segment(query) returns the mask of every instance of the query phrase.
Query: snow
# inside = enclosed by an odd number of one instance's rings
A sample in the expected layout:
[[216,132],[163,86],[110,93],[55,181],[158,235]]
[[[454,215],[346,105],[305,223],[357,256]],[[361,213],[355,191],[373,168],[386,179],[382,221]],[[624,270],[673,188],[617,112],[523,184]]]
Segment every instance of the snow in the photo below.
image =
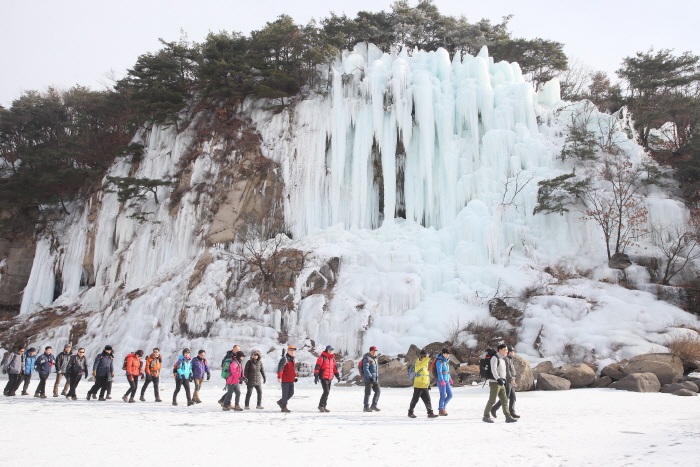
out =
[[[517,424],[505,424],[501,412],[493,425],[480,421],[488,395],[482,387],[454,388],[454,397],[446,409],[450,416],[427,420],[422,402],[416,407],[416,420],[405,417],[413,390],[382,388],[379,413],[362,413],[363,389],[333,387],[328,401],[329,414],[321,414],[315,409],[322,390],[308,381],[297,384],[295,396],[289,401],[290,414],[281,414],[274,403],[282,393],[276,383],[263,386],[263,411],[222,412],[216,401],[222,393],[220,381],[205,383],[200,396],[204,403],[187,409],[183,391],[178,398],[180,406],[172,407],[169,402],[174,386],[172,378],[161,383],[162,404],[155,404],[151,387],[145,403],[127,404],[118,399],[128,388],[120,375],[114,385],[111,402],[24,397],[0,398],[1,437],[4,446],[3,463],[20,466],[28,461],[35,467],[69,464],[76,467],[96,465],[123,466],[177,465],[184,461],[204,465],[240,462],[276,466],[307,462],[319,465],[352,465],[369,462],[379,466],[422,465],[460,459],[479,465],[548,466],[617,465],[689,465],[700,453],[697,423],[700,407],[698,398],[655,393],[635,393],[604,389],[583,389],[567,391],[518,393],[517,410],[522,417]],[[35,448],[42,439],[50,441],[51,449],[37,453]],[[82,381],[77,392],[84,396],[90,383]],[[123,449],[133,439],[139,449]],[[433,406],[437,406],[437,391],[431,392]]]

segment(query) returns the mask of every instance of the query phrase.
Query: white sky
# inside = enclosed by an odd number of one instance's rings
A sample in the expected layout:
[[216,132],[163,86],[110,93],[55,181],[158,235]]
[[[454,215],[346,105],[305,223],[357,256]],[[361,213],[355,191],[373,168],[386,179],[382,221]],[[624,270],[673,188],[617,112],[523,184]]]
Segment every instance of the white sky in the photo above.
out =
[[[393,0],[327,0],[322,2],[309,0],[104,0],[0,0],[0,105],[7,106],[24,91],[33,89],[44,90],[48,85],[66,89],[76,84],[102,88],[111,69],[121,78],[140,54],[159,49],[158,37],[170,41],[179,39],[182,28],[192,41],[202,41],[208,32],[222,30],[248,32],[262,27],[266,21],[274,21],[279,14],[289,14],[299,23],[328,16],[329,10],[354,16],[358,10],[387,11]],[[650,47],[674,49],[678,53],[688,50],[700,55],[700,35],[698,28],[700,1],[695,0],[481,0],[434,0],[443,14],[465,15],[471,23],[484,17],[498,23],[503,15],[514,14],[509,26],[515,37],[540,37],[563,42],[568,57],[579,59],[597,70],[603,70],[611,74],[618,68],[623,58]],[[414,6],[418,0],[409,0]]]

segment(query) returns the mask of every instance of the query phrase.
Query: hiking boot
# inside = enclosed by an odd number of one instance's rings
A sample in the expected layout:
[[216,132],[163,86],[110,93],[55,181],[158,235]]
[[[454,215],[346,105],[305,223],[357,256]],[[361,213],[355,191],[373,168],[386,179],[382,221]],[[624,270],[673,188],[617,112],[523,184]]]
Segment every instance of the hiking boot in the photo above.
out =
[[187,405],[188,407],[194,405],[195,405],[195,401],[191,401],[193,400],[189,401],[188,400]]
[[363,412],[371,412],[372,410],[368,407],[364,407],[363,410]]
[[491,415],[493,418],[497,418],[497,413],[496,409],[492,408],[490,411]]
[[129,400],[128,396],[124,395],[122,398],[122,399],[124,402],[128,402]]
[[193,401],[198,404],[202,402],[201,400],[198,399],[196,400]]
[[445,410],[439,410],[439,415],[442,416],[446,416],[448,415]]
[[222,403],[222,410],[225,411],[229,411],[233,408],[229,405],[223,405]]
[[247,405],[243,408],[246,410],[250,410],[250,406],[247,406]]
[[286,407],[282,407],[281,412],[286,413],[290,413],[291,411]]
[[221,399],[217,401],[220,405],[222,407],[224,407],[224,403],[223,399]]
[[278,399],[277,404],[281,409],[284,409],[284,407],[281,402],[281,400],[280,402]]
[[376,406],[372,406],[371,405],[370,410],[375,411],[382,411]]
[[427,418],[437,418],[438,416],[438,415],[431,412],[432,413],[428,413]]
[[237,405],[233,407],[233,410],[236,411],[243,411],[243,409],[239,406]]
[[173,406],[177,406],[178,404],[176,400],[174,399],[172,403]]
[[318,408],[321,413],[325,413],[325,409],[323,407],[319,406]]
[[518,421],[517,419],[510,417],[506,417],[506,423],[514,423]]
[[511,417],[517,419],[521,418],[520,417],[520,416],[513,412],[511,412]]
[[45,394],[43,394],[39,396],[41,397],[39,398],[45,399],[43,398],[47,398],[47,396]]
[[58,393],[54,393],[53,396],[54,397],[58,397]]
[[40,396],[40,394],[39,393],[35,393],[34,396],[34,397],[39,398]]
[[106,401],[106,399],[102,397],[101,397],[97,400],[100,401]]
[[106,399],[112,399],[111,395],[109,394],[107,394]]
[[97,395],[95,392],[93,395],[92,393],[92,398],[93,400],[97,399]]
[[408,411],[408,417],[413,418],[417,418],[415,414],[414,415],[413,411]]
[[158,398],[157,399],[156,397],[155,402],[162,402],[162,399]]
[[140,401],[144,401],[145,402],[146,400],[144,395],[142,394],[139,399]]
[[135,400],[132,398],[131,398],[127,401],[130,403],[135,403]]
[[483,422],[492,423],[496,423],[489,417],[483,417],[482,420]]
[[24,391],[20,394],[24,396],[25,395],[29,395],[29,393],[25,391]]
[[92,394],[88,393],[86,398],[89,402],[91,399],[91,395]]
[[75,401],[76,400],[78,400],[77,396],[72,396],[71,399]]
[[67,395],[66,391],[62,391],[61,394],[62,396],[66,396]]
[[260,410],[264,409],[264,407],[260,405],[258,405],[257,404],[256,409]]
[[7,395],[9,396],[16,396],[16,393],[14,392],[12,392]]

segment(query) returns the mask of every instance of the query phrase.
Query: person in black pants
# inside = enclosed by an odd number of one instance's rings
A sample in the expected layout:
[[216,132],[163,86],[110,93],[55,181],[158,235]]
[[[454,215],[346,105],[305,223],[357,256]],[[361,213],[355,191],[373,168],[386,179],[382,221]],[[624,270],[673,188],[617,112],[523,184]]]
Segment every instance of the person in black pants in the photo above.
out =
[[35,364],[35,368],[36,368],[40,378],[40,381],[36,389],[34,397],[45,398],[47,397],[45,393],[46,382],[50,375],[52,369],[55,365],[55,358],[52,354],[52,347],[47,346],[44,353],[37,357]]
[[4,396],[15,396],[15,392],[18,388],[21,382],[22,374],[24,370],[24,359],[23,354],[25,350],[24,346],[19,346],[16,351],[8,356],[2,367],[2,373],[8,375],[8,382],[4,390]]
[[87,398],[89,401],[92,396],[96,396],[98,389],[100,393],[99,401],[105,401],[104,395],[107,390],[107,387],[109,378],[114,376],[113,359],[113,351],[111,345],[106,345],[104,351],[97,356],[94,362],[92,374],[95,378],[95,382],[91,389],[88,391]]
[[88,369],[87,360],[85,356],[85,349],[80,347],[76,355],[72,355],[69,360],[65,370],[69,380],[69,390],[66,396],[66,399],[77,400],[76,390],[81,378],[83,377],[87,378],[89,373]]

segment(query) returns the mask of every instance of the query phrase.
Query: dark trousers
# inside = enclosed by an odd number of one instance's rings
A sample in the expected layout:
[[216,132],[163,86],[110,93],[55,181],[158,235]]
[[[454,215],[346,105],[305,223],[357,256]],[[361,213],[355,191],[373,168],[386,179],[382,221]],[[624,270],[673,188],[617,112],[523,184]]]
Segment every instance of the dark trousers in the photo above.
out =
[[261,385],[248,385],[247,388],[245,399],[245,406],[248,408],[253,389],[257,390],[257,406],[261,406],[262,396],[262,392]]
[[188,404],[191,403],[190,387],[188,379],[176,378],[176,388],[173,394],[173,400],[176,401],[178,394],[182,386],[184,388]]
[[281,382],[282,394],[282,398],[278,402],[282,407],[286,407],[289,399],[293,398],[294,392],[294,382]]
[[8,374],[8,382],[4,390],[4,394],[9,395],[15,393],[21,382],[22,375],[18,374]]
[[56,396],[58,395],[58,389],[59,389],[62,378],[65,376],[66,379],[61,395],[65,395],[69,388],[69,379],[70,375],[61,373],[56,373],[56,377],[53,391],[53,395]]
[[35,394],[45,395],[45,390],[46,382],[49,376],[49,374],[39,374],[40,380],[40,381],[35,392]]
[[87,394],[91,394],[96,395],[98,391],[100,391],[99,398],[103,399],[108,386],[108,381],[109,375],[102,376],[95,376],[95,382]]
[[125,394],[125,397],[128,397],[132,399],[135,397],[138,387],[138,375],[134,376],[131,376],[131,378],[127,377],[128,385],[129,383],[129,388]]
[[31,372],[30,374],[26,374],[22,375],[21,380],[23,383],[23,387],[22,392],[27,394],[27,390],[29,386],[32,376]]
[[112,389],[113,379],[109,378],[108,379],[106,385],[107,396],[109,396],[111,393]]
[[419,399],[421,399],[424,403],[428,414],[433,414],[431,400],[429,392],[429,388],[414,388],[413,396],[410,403],[409,412],[412,414]]
[[69,390],[67,394],[67,396],[72,397],[77,397],[76,394],[76,390],[78,385],[80,381],[83,376],[82,374],[70,374],[68,377],[69,386]]
[[235,406],[239,406],[241,393],[240,388],[240,384],[227,384],[227,391],[223,398],[224,406],[230,406],[233,395],[235,392]]
[[[515,389],[511,384],[507,382],[505,386],[506,386],[506,394],[508,398],[509,402],[509,411],[512,415],[514,412],[514,404],[516,400],[516,393]],[[497,411],[502,405],[500,400],[494,404],[492,409]]]
[[374,395],[373,397],[371,406],[376,407],[381,393],[379,383],[377,382],[366,382],[365,384],[364,407],[367,408],[369,407],[369,400],[371,392],[374,391]]
[[322,389],[323,387],[323,393],[320,399],[319,403],[319,407],[326,407],[329,394],[331,388],[332,380],[321,379]]
[[142,387],[141,392],[141,396],[143,397],[148,386],[152,381],[154,390],[155,398],[159,399],[159,376],[154,377],[146,373],[145,382]]

